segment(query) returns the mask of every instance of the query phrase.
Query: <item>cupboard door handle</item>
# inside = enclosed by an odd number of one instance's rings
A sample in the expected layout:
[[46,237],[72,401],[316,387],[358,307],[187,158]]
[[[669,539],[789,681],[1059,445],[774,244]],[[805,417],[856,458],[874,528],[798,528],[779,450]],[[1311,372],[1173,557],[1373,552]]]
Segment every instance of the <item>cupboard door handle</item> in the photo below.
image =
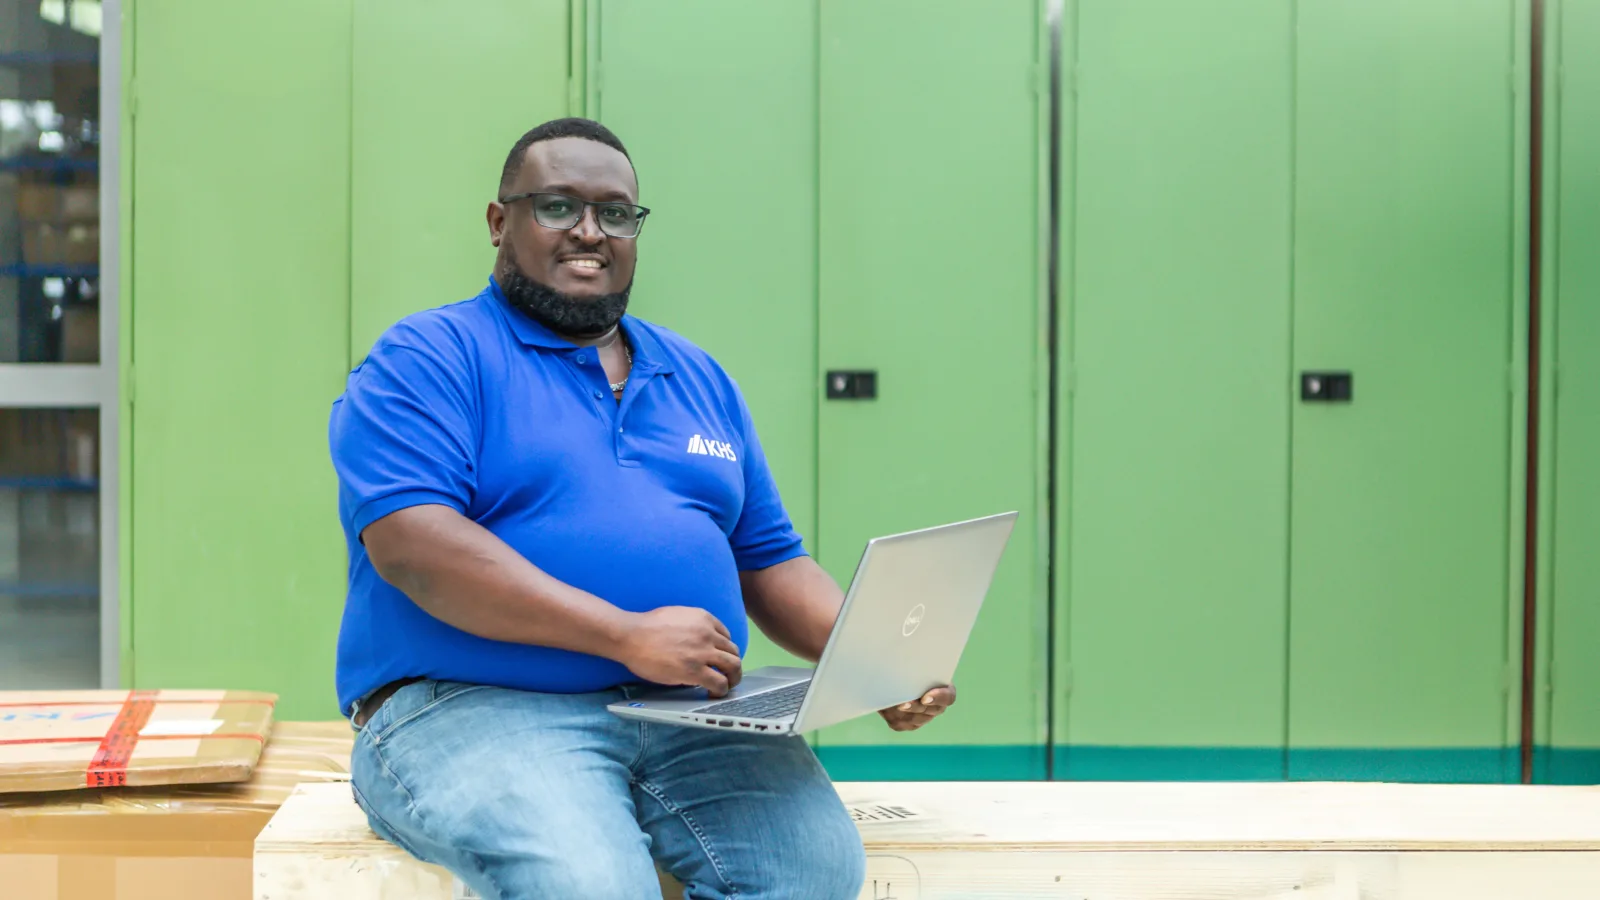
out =
[[1332,371],[1308,372],[1301,374],[1301,399],[1306,402],[1350,402],[1353,398],[1353,376],[1351,372]]
[[876,399],[877,372],[871,370],[834,370],[826,373],[826,397],[831,400]]

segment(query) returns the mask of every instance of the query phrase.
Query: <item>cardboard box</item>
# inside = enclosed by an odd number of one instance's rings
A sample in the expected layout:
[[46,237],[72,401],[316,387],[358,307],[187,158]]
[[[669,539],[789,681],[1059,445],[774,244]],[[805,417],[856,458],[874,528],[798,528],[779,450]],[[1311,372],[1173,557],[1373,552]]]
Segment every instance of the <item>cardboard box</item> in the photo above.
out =
[[270,730],[276,696],[262,693],[209,691],[36,691],[32,692],[0,692],[0,793],[71,790],[80,788],[240,782],[249,781]]
[[63,307],[61,339],[62,355],[60,361],[64,363],[97,363],[100,355],[99,312],[98,307],[84,304],[70,304]]
[[22,227],[23,261],[28,264],[43,266],[88,266],[98,263],[100,246],[99,225],[94,222],[73,222],[50,221],[46,222],[23,222]]
[[62,185],[43,183],[23,183],[18,186],[18,216],[25,221],[94,221],[99,219],[99,201],[98,186],[91,184]]
[[252,842],[298,784],[347,780],[353,734],[347,722],[277,724],[250,782],[234,785],[104,789],[60,793],[0,795],[0,895],[9,900],[241,900],[252,898]]
[[98,409],[40,409],[0,407],[0,476],[80,477],[86,438],[91,451],[96,451],[99,437]]

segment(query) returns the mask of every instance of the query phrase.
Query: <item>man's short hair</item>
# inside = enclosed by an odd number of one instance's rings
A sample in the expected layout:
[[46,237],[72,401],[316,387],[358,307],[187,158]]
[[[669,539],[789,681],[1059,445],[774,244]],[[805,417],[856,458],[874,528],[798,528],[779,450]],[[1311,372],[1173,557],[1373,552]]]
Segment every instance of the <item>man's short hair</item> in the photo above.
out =
[[535,143],[560,138],[580,138],[595,141],[615,149],[631,162],[631,158],[620,139],[602,124],[586,118],[569,117],[548,121],[524,133],[513,146],[504,163],[499,188],[502,197],[506,193],[519,174],[526,156],[527,149]]

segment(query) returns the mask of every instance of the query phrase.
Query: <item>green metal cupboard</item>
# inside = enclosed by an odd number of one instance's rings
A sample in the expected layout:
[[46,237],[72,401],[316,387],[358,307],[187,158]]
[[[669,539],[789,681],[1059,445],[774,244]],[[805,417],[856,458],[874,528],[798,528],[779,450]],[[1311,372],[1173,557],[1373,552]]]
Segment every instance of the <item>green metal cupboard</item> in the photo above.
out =
[[1067,6],[1063,123],[1062,343],[1056,616],[1055,759],[1058,778],[1360,778],[1493,781],[1515,778],[1514,611],[1520,617],[1520,344],[1525,305],[1527,9],[1511,0],[1433,0],[1397,6],[1372,0],[1245,0],[1208,4],[1080,0]]

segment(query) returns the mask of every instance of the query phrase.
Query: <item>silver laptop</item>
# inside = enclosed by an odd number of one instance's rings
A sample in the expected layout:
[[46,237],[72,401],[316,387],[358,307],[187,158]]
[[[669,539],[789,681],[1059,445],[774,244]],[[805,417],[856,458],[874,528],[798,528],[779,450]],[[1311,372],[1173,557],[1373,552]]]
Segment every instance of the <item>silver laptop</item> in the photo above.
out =
[[950,684],[1019,513],[1014,512],[871,540],[866,547],[817,668],[767,667],[746,674],[740,684],[726,696],[713,700],[703,688],[660,689],[607,707],[618,716],[661,723],[786,735],[812,731],[921,697],[929,689]]

